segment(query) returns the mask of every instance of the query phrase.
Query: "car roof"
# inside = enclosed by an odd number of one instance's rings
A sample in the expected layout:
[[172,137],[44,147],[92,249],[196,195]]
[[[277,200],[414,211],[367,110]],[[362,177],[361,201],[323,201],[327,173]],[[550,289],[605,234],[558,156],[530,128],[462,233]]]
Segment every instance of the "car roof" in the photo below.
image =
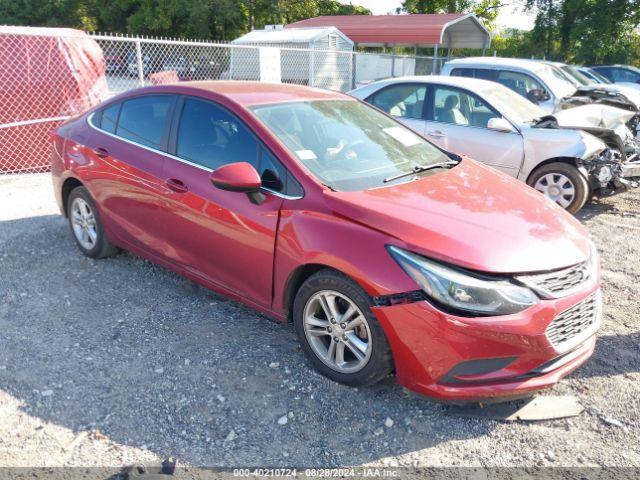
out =
[[502,67],[514,67],[529,70],[538,70],[543,69],[547,66],[544,63],[533,60],[498,57],[470,57],[464,58],[450,60],[445,64],[452,65],[473,67],[471,66]]
[[470,85],[487,88],[495,88],[496,82],[480,79],[456,76],[450,76],[430,75],[428,76],[413,76],[395,77],[375,82],[371,85],[382,83],[388,84],[401,83],[420,83],[437,84],[463,88],[469,89]]
[[287,84],[245,81],[190,81],[188,82],[180,82],[138,89],[127,92],[127,97],[143,93],[165,93],[188,94],[205,97],[222,96],[245,107],[266,104],[299,101],[339,99],[346,100],[353,100],[352,98],[340,93],[292,84]]

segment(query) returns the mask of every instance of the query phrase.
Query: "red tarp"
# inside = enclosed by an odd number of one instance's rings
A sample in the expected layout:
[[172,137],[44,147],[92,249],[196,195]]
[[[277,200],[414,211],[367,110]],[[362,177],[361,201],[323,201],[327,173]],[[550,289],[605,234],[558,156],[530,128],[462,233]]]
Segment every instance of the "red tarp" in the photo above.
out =
[[61,122],[53,120],[30,125],[8,126],[15,123],[69,116],[79,113],[107,98],[108,94],[103,53],[99,45],[82,31],[70,29],[19,27],[0,27],[0,172],[40,171],[49,169],[49,137],[46,132]]

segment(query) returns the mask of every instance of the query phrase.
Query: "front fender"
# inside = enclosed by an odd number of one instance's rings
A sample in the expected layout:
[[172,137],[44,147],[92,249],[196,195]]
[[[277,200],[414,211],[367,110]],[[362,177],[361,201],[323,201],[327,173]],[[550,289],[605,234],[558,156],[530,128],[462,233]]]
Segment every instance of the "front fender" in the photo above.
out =
[[605,143],[593,135],[578,129],[559,129],[530,127],[523,129],[524,161],[518,177],[522,182],[527,180],[533,170],[546,161],[555,158],[568,158],[578,160],[586,160],[604,151],[606,147]]
[[302,209],[300,210],[282,210],[276,247],[274,271],[274,289],[273,310],[282,312],[286,310],[285,302],[287,282],[298,268],[305,265],[316,264],[323,265],[337,270],[347,275],[360,285],[368,295],[377,296],[416,290],[418,286],[399,266],[386,250],[386,246],[393,238],[376,230],[349,220],[332,215]]

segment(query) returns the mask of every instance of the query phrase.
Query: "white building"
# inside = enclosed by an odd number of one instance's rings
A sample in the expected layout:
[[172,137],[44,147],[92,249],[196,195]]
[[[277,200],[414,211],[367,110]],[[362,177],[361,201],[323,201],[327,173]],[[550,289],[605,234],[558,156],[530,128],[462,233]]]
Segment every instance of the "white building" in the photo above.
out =
[[268,26],[263,30],[253,30],[230,43],[248,48],[233,48],[231,52],[230,74],[232,79],[282,81],[335,90],[347,90],[352,83],[353,61],[352,55],[354,43],[335,27],[285,29],[280,26]]

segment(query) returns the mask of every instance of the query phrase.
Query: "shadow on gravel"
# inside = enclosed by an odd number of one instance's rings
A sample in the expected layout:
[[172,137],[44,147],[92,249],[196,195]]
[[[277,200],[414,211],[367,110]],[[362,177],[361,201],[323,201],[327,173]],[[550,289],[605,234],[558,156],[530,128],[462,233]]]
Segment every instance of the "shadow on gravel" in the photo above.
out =
[[601,203],[598,199],[594,199],[588,203],[576,214],[575,213],[576,218],[582,222],[589,220],[601,214],[609,213],[616,210],[616,208],[614,205],[606,203]]
[[575,378],[606,377],[629,373],[636,373],[640,372],[640,350],[637,345],[640,345],[640,333],[635,332],[627,335],[613,335],[599,336],[594,354],[588,362],[571,375]]
[[[26,413],[77,431],[97,428],[116,443],[147,448],[161,456],[174,456],[183,462],[211,466],[284,465],[315,466],[353,465],[433,447],[440,443],[488,435],[495,423],[445,416],[441,405],[406,393],[390,378],[371,388],[352,389],[332,382],[315,373],[305,360],[291,326],[272,322],[241,305],[228,300],[126,252],[110,259],[96,261],[83,257],[75,247],[63,219],[58,216],[45,216],[0,223],[0,387],[23,402]],[[392,427],[384,426],[387,417],[393,421]]]

